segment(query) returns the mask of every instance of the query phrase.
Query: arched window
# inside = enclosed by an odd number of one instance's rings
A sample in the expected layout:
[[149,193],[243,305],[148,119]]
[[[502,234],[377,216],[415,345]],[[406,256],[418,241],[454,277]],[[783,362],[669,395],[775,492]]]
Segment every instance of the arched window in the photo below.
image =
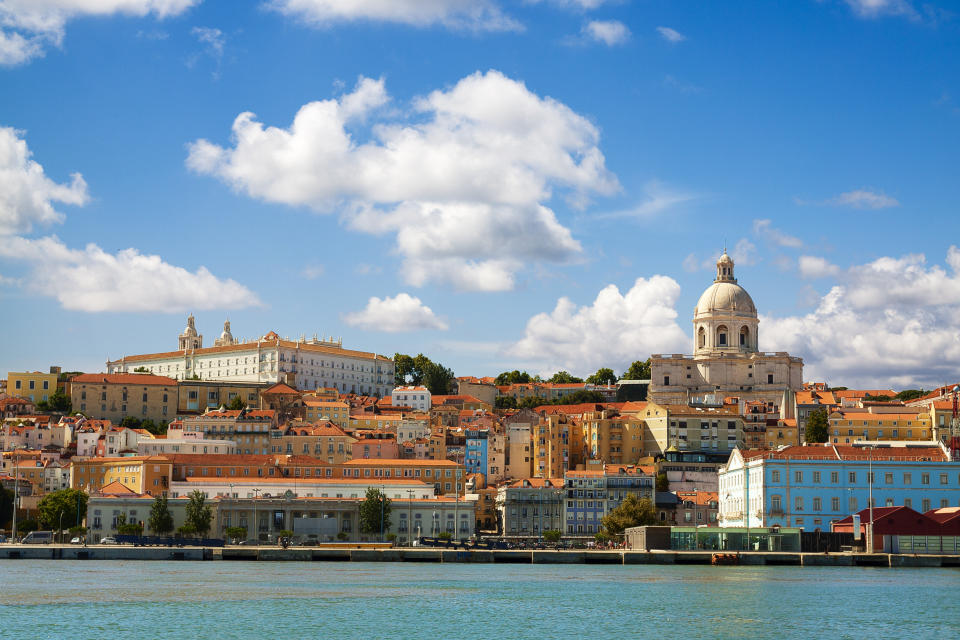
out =
[[727,336],[728,332],[727,328],[722,325],[717,328],[717,346],[724,347],[728,346],[728,340]]
[[740,346],[747,346],[750,344],[749,335],[749,328],[745,326],[740,328],[740,343],[739,341]]
[[698,331],[698,347],[702,348],[705,347],[705,329],[701,326]]

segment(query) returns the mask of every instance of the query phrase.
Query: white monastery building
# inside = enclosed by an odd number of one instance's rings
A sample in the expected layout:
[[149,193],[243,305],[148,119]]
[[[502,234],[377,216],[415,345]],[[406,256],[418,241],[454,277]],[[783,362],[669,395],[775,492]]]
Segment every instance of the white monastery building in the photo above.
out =
[[725,250],[717,263],[717,274],[713,284],[704,291],[694,310],[694,350],[692,356],[680,354],[654,354],[651,359],[650,400],[661,405],[719,405],[727,398],[736,397],[741,403],[763,401],[769,413],[779,413],[781,418],[793,418],[795,404],[794,393],[802,387],[803,360],[783,352],[762,352],[758,350],[758,313],[752,298],[734,276],[734,263]]
[[394,386],[394,364],[392,358],[374,353],[344,349],[341,340],[298,337],[294,340],[283,338],[273,332],[252,340],[239,340],[232,337],[229,321],[225,322],[223,331],[212,347],[203,347],[203,336],[197,332],[194,316],[189,315],[186,328],[179,336],[177,351],[127,356],[106,363],[107,373],[128,373],[144,368],[151,373],[180,380],[193,379],[240,382],[283,382],[297,389],[306,390],[322,387],[334,388],[341,392],[381,396],[389,395]]

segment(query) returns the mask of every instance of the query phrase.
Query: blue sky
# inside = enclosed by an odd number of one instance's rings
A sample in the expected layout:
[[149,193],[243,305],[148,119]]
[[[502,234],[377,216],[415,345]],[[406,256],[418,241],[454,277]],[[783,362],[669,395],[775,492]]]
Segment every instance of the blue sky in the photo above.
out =
[[960,141],[960,16],[949,3],[872,0],[698,3],[621,0],[469,1],[277,0],[268,3],[213,0],[0,0],[0,304],[4,310],[0,370],[101,369],[107,357],[170,349],[191,310],[210,343],[229,316],[235,336],[335,334],[349,347],[392,354],[423,352],[467,376],[520,368],[546,373],[562,368],[586,375],[605,365],[618,371],[651,353],[690,351],[691,312],[725,243],[737,262],[737,276],[761,309],[760,346],[804,357],[807,378],[848,385],[905,387],[955,382],[960,351],[959,157]]

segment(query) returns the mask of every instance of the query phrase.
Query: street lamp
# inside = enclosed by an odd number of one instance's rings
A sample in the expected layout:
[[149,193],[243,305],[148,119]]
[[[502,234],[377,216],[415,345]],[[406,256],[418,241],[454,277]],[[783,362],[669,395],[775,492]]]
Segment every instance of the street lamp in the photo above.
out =
[[413,496],[416,490],[410,489],[407,490],[408,496],[408,511],[407,532],[407,536],[408,546],[412,546],[412,504]]
[[258,546],[259,544],[259,527],[257,519],[257,502],[258,494],[262,491],[258,488],[254,488],[253,491],[254,495],[253,508],[253,524],[255,536],[255,540]]
[[18,482],[20,473],[19,470],[19,454],[22,447],[16,447],[14,450],[15,459],[14,472],[15,482],[14,489],[13,512],[11,538],[14,544],[17,540],[17,511],[19,500],[19,489]]

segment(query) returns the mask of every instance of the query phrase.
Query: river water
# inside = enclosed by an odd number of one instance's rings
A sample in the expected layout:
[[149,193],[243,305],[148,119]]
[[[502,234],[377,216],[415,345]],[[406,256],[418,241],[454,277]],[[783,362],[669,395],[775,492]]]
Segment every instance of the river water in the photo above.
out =
[[960,638],[960,569],[818,568],[783,567],[488,565],[392,563],[145,562],[35,561],[0,562],[0,638],[431,638],[487,638],[507,640],[518,638],[681,638]]

